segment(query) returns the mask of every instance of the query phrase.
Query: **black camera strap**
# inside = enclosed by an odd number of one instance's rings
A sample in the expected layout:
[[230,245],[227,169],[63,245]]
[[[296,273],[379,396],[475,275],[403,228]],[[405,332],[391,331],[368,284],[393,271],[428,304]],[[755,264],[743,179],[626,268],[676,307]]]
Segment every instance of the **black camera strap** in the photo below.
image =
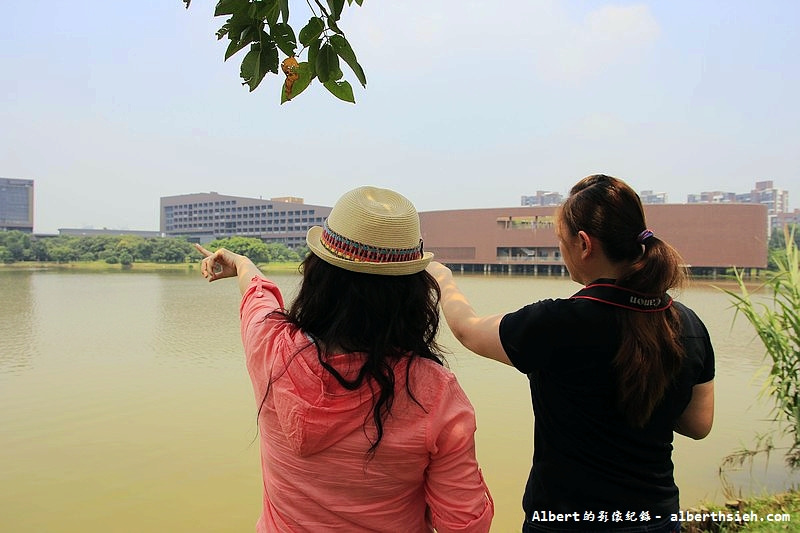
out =
[[657,295],[645,294],[607,282],[600,281],[589,284],[574,295],[569,299],[587,299],[630,310],[641,312],[655,312],[665,310],[671,306],[673,301],[669,294]]

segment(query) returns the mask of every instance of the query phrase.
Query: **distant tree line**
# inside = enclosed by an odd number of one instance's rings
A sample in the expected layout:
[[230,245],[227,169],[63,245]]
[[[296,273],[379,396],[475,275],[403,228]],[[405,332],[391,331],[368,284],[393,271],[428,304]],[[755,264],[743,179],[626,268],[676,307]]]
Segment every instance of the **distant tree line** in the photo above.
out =
[[[50,262],[103,261],[110,264],[130,265],[135,262],[176,263],[199,260],[201,256],[185,238],[142,237],[131,235],[105,235],[83,236],[62,235],[50,237],[38,237],[18,231],[1,231],[0,236],[0,262],[11,263],[22,261]],[[225,247],[237,253],[246,255],[257,263],[295,261],[300,261],[308,250],[294,250],[281,243],[265,243],[256,238],[233,237],[213,241],[206,246],[210,249]]]
[[[112,235],[79,236],[63,235],[48,237],[38,237],[18,231],[0,231],[0,262],[9,263],[21,261],[57,262],[90,261],[104,261],[108,263],[128,265],[134,262],[177,263],[199,260],[200,256],[189,242],[182,238],[143,237],[130,235],[117,236]],[[309,251],[306,247],[293,249],[281,243],[265,243],[259,239],[247,237],[230,237],[209,242],[206,247],[212,250],[222,247],[246,256],[257,263],[301,261]],[[785,252],[785,239],[783,231],[774,231],[769,242],[769,269],[776,269],[775,255]],[[800,248],[800,228],[791,224],[787,232],[794,237],[796,245]]]
[[768,268],[771,270],[777,270],[780,262],[775,260],[785,256],[786,250],[786,235],[793,236],[794,244],[796,248],[800,248],[800,227],[796,224],[789,224],[782,230],[773,230],[768,246],[769,250],[769,255]]
[[255,238],[241,237],[229,237],[231,238],[218,239],[211,242],[204,247],[210,250],[215,250],[219,248],[225,248],[233,252],[246,256],[256,263],[283,262],[288,262],[301,261],[309,251],[305,246],[295,250],[281,243],[265,243],[259,239]]

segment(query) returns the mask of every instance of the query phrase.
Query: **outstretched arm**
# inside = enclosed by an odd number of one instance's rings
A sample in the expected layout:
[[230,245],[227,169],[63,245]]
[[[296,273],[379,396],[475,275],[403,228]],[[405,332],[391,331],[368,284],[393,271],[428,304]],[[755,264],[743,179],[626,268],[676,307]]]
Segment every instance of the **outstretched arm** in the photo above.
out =
[[479,355],[496,360],[505,364],[512,365],[501,343],[499,333],[499,326],[503,315],[494,315],[483,317],[478,316],[469,302],[455,283],[451,270],[440,263],[432,261],[427,268],[428,273],[435,278],[441,288],[441,309],[451,330],[459,342],[469,350]]
[[244,294],[249,285],[253,277],[258,276],[263,278],[265,277],[255,264],[246,256],[234,253],[224,248],[211,252],[198,244],[194,244],[195,247],[204,257],[201,263],[201,274],[210,282],[231,277],[237,277],[241,294]]

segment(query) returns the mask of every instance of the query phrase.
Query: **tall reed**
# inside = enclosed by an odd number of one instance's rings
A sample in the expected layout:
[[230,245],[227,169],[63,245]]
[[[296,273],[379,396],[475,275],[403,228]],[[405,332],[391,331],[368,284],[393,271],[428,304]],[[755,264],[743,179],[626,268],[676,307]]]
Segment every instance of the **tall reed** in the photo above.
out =
[[[792,232],[785,227],[785,250],[774,250],[772,258],[777,268],[769,272],[764,283],[754,292],[748,291],[741,271],[734,269],[740,292],[724,290],[731,298],[736,310],[734,321],[740,312],[753,326],[766,349],[765,360],[770,363],[769,374],[762,393],[770,395],[775,403],[773,411],[774,419],[779,429],[792,437],[792,443],[786,454],[786,462],[793,469],[800,468],[800,253]],[[766,296],[758,296],[763,292]]]

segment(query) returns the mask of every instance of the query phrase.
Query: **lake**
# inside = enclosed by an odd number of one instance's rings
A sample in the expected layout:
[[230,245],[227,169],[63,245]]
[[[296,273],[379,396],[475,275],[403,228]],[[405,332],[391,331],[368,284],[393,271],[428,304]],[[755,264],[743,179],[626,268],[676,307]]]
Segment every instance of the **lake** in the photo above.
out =
[[[135,268],[129,272],[0,271],[0,532],[251,532],[260,512],[261,486],[254,397],[245,371],[238,325],[239,291],[233,279],[209,284],[196,271],[136,273]],[[769,429],[770,399],[757,400],[763,382],[762,345],[742,316],[735,321],[728,297],[705,281],[698,281],[675,297],[693,308],[707,324],[715,347],[717,362],[715,427],[709,437],[699,442],[676,435],[674,462],[683,507],[724,499],[718,468],[724,457]],[[474,356],[460,348],[442,320],[441,342],[451,351],[447,360],[475,406],[478,421],[477,454],[497,507],[492,532],[518,531],[522,520],[521,498],[532,455],[532,414],[526,377],[512,368]],[[511,311],[540,298],[569,296],[580,287],[566,278],[459,275],[458,282],[480,314]],[[769,459],[727,477],[743,495],[780,490],[798,483],[798,476],[787,473],[779,450]],[[290,299],[300,276],[282,273],[270,276]]]

